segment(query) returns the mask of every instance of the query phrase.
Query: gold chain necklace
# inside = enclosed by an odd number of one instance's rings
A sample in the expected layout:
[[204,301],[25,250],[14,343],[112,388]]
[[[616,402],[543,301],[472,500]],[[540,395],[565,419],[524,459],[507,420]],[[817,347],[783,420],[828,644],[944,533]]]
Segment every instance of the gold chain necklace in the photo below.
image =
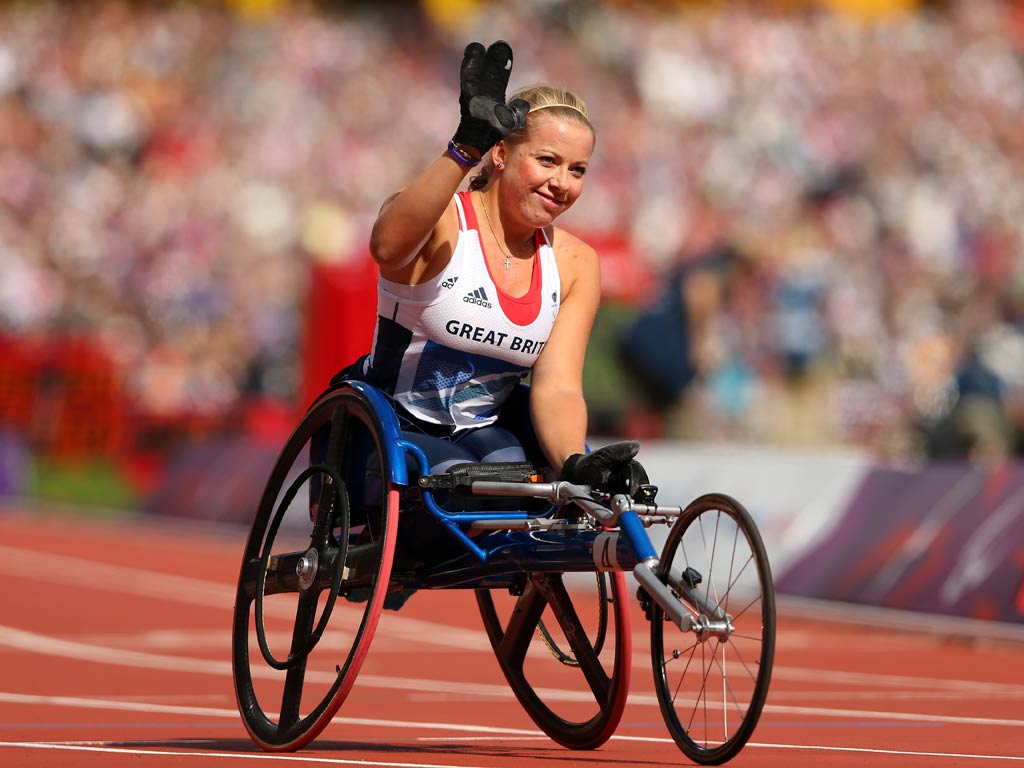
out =
[[512,255],[503,241],[503,239],[498,237],[493,227],[484,195],[481,193],[480,198],[484,211],[488,226],[494,240],[498,244],[504,255],[504,267],[507,272],[510,268]]

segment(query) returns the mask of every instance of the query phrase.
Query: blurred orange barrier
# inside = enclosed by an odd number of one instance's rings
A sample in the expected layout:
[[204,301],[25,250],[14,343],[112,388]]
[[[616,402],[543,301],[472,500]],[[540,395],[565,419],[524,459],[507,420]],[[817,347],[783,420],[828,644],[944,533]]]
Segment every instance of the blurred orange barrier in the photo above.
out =
[[0,336],[0,425],[11,427],[17,431],[27,433],[31,422],[34,410],[38,376],[41,365],[41,354],[31,345],[8,337]]
[[127,437],[127,404],[112,361],[99,344],[85,338],[62,336],[42,338],[0,337],[0,423],[23,435],[34,450],[59,458],[112,455],[123,448]]
[[302,385],[301,402],[304,407],[312,402],[326,388],[335,373],[370,351],[376,320],[377,282],[377,267],[368,254],[343,264],[317,264],[311,269],[309,294],[307,298],[302,357]]

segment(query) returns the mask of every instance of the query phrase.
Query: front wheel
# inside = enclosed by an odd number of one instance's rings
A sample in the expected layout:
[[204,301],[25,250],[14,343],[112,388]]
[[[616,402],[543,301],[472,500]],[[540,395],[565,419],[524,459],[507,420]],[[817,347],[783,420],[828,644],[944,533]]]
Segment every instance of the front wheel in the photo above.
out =
[[655,686],[663,717],[675,742],[689,759],[699,764],[718,765],[738,754],[753,733],[767,696],[774,654],[776,615],[773,583],[766,551],[754,521],[740,503],[723,495],[706,495],[687,506],[668,535],[657,573],[692,618],[693,628],[682,632],[655,603],[651,609],[651,644]]

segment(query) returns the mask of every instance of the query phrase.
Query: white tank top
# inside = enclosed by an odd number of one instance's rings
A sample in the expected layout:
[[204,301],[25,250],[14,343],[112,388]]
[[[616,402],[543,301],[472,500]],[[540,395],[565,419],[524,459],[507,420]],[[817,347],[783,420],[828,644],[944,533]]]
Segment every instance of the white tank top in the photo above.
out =
[[380,278],[378,284],[378,315],[372,352],[364,364],[363,377],[390,394],[412,416],[424,422],[449,428],[452,433],[490,424],[497,420],[499,408],[518,382],[526,377],[547,341],[560,305],[560,283],[554,252],[542,229],[535,232],[536,255],[531,286],[525,297],[511,297],[498,290],[487,266],[469,191],[455,195],[460,231],[451,260],[440,274],[425,283],[410,286]]

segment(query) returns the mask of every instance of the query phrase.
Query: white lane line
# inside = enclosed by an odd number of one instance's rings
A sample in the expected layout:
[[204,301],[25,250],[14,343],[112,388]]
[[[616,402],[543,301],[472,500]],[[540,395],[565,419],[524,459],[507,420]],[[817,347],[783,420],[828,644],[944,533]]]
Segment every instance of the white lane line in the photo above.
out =
[[[78,697],[22,694],[0,692],[0,702],[27,705],[31,704],[77,708],[174,714],[241,720],[237,709],[206,707],[188,707],[151,703]],[[506,736],[531,736],[542,735],[539,731],[525,729],[441,722],[406,721],[377,718],[362,718],[338,716],[332,719],[331,723],[351,726],[417,729],[479,733]],[[276,717],[276,713],[268,712],[267,716]]]
[[893,721],[996,726],[1002,726],[1014,728],[1024,728],[1024,720],[1001,718],[941,715],[936,714],[904,712],[808,707],[765,704],[764,713],[802,715],[813,717],[832,717],[844,719]]
[[[385,766],[391,768],[455,768],[453,763],[423,763],[316,757],[311,755],[292,753],[281,755],[266,753],[217,752],[163,750],[76,743],[0,742],[0,748],[13,748],[86,752],[98,753],[161,756],[180,758],[191,757],[207,759],[212,758],[231,758],[237,760],[285,760],[289,762],[304,762],[324,764],[374,766]],[[821,745],[810,745],[750,742],[744,749],[825,751],[844,753],[923,757],[937,759],[1024,762],[1024,756],[996,755],[918,751]],[[611,736],[612,741],[630,741],[672,744],[671,739],[648,737],[629,737]],[[459,768],[491,768],[482,766],[466,766],[460,764]]]
[[[66,584],[88,585],[120,593],[154,597],[194,605],[229,608],[234,598],[234,588],[220,583],[107,564],[74,557],[47,555],[51,567],[39,574],[36,555],[0,544],[0,571],[22,576],[29,565],[34,576]],[[24,651],[129,667],[231,676],[231,662],[186,658],[77,643],[0,625],[0,644]],[[1017,694],[1023,686],[904,676],[776,667],[773,673],[776,679],[787,679],[940,689],[976,693]],[[457,648],[491,651],[482,631],[453,628],[422,620],[385,615],[377,633]],[[864,719],[1021,726],[1024,721],[995,718],[978,718],[776,705],[767,704],[764,712],[832,717],[856,717]],[[512,699],[508,686],[390,677],[361,674],[356,684],[365,687]],[[588,692],[537,688],[540,697],[553,701],[593,701]],[[335,674],[311,671],[307,675],[308,682],[334,682]],[[255,667],[250,671],[254,678],[276,679],[277,673],[267,667]],[[657,706],[655,696],[630,695],[630,703]],[[339,605],[336,611],[359,611]],[[285,618],[293,618],[290,610],[281,614]]]
[[[82,558],[46,553],[47,568],[40,570],[38,553],[0,545],[0,572],[23,578],[30,573],[33,580],[46,580],[50,582],[163,600],[195,606],[232,610],[235,599],[236,585],[99,562]],[[491,646],[483,630],[452,627],[388,612],[381,620],[378,630],[379,635],[456,649],[491,653]],[[266,615],[287,620],[294,620],[294,609],[270,601],[265,606]],[[339,602],[334,611],[339,616],[348,615],[357,623],[362,614],[362,608],[349,607]]]
[[847,684],[859,687],[870,686],[893,688],[903,690],[915,688],[964,694],[976,694],[986,696],[997,694],[1024,697],[1024,685],[1014,683],[984,682],[946,678],[932,678],[904,675],[796,668],[784,667],[773,667],[773,680],[785,680],[799,682],[820,682],[825,681],[836,684]]
[[87,697],[26,694],[10,692],[0,692],[0,703],[103,710],[110,710],[196,716],[240,720],[240,715],[237,709],[172,705],[136,701],[110,700]]
[[[843,685],[859,690],[846,690],[842,695],[847,699],[871,700],[875,699],[940,701],[969,695],[991,699],[1024,700],[1024,684],[1000,682],[926,678],[905,675],[799,668],[777,665],[773,668],[773,681],[809,682],[826,686],[816,691],[803,689],[783,692],[773,688],[773,698],[804,700],[835,696],[834,686]],[[77,642],[129,649],[146,648],[161,651],[230,650],[230,634],[222,629],[154,629],[135,632],[115,632],[80,635]],[[447,629],[433,622],[411,619],[406,629],[418,636],[444,637]],[[272,648],[286,646],[291,637],[291,630],[281,628],[267,631],[268,641]],[[649,658],[645,653],[634,654],[633,668],[649,670]],[[381,629],[377,639],[386,638],[387,632]],[[329,632],[342,636],[344,632],[329,628]],[[490,656],[491,649],[488,644],[483,650]],[[465,650],[465,644],[459,641],[458,646]],[[387,614],[385,622],[392,618]]]
[[[984,755],[980,754],[958,753],[926,752],[891,749],[817,745],[803,745],[761,742],[748,742],[744,748],[825,751],[932,757],[937,758],[1024,761],[1024,756]],[[672,739],[661,737],[652,737],[621,735],[616,734],[611,737],[609,741],[622,741],[665,744],[673,743]],[[464,736],[460,737],[444,736],[435,737],[419,737],[417,741],[472,742],[484,742],[493,740],[485,736]],[[523,736],[525,737],[503,738],[502,741],[533,741],[536,737]],[[547,739],[545,735],[540,739]]]
[[[26,652],[112,665],[161,671],[182,672],[212,675],[229,678],[233,676],[231,661],[198,659],[90,645],[73,641],[59,639],[0,625],[0,646],[7,646]],[[389,690],[457,695],[462,698],[473,696],[513,701],[514,695],[508,685],[389,676],[360,673],[356,685]],[[572,701],[593,702],[593,695],[587,691],[572,691],[549,688],[536,688],[538,695],[552,701]],[[282,681],[282,673],[262,665],[249,668],[253,678]],[[305,679],[309,683],[333,684],[337,677],[336,673],[308,670]],[[652,705],[657,705],[656,697],[637,697],[633,699]]]
[[[0,625],[0,646],[6,645],[22,651],[113,665],[164,671],[185,672],[229,677],[233,675],[231,662],[199,659],[109,648],[59,639]],[[782,705],[768,703],[763,710],[767,713],[916,722],[936,722],[1019,727],[1024,727],[1024,720],[847,709]],[[473,696],[511,700],[513,696],[510,688],[505,685],[361,674],[356,681],[359,686],[392,690],[455,694],[461,697]],[[536,693],[544,700],[565,702],[572,701],[593,702],[590,692],[536,687]],[[333,673],[310,670],[305,679],[311,683],[333,683],[337,676]],[[281,680],[280,673],[264,666],[250,667],[253,678]],[[635,705],[658,706],[655,695],[630,695],[630,702]]]
[[[7,646],[26,652],[112,665],[161,671],[184,672],[212,675],[229,678],[233,676],[232,663],[228,661],[198,659],[90,645],[67,640],[63,640],[0,625],[0,646]],[[356,683],[361,686],[395,690],[458,694],[463,697],[474,696],[512,700],[514,696],[509,687],[505,685],[360,674]],[[331,684],[337,679],[336,673],[309,670],[306,675],[306,682]],[[280,680],[283,674],[265,666],[253,666],[250,671],[254,678]],[[585,693],[565,692],[566,700],[575,700],[582,696],[585,701],[593,697]],[[559,696],[558,691],[551,691],[552,695]]]
[[[135,568],[47,552],[28,551],[0,545],[0,572],[37,581],[44,580],[53,583],[93,588],[124,594],[155,598],[201,606],[230,609],[234,601],[234,588],[223,583]],[[45,569],[38,566],[42,557],[48,565]]]
[[[1024,720],[885,711],[775,705],[769,703],[764,706],[765,714],[869,720],[957,724],[1024,728]],[[356,684],[408,692],[414,690],[434,692],[438,691],[462,695],[475,692],[479,695],[512,698],[508,687],[405,678],[387,678],[379,676],[360,676]],[[136,711],[151,711],[157,713],[172,713],[179,709],[171,705],[147,704],[143,702],[109,701],[79,697],[56,697],[8,692],[0,692],[0,702],[15,703],[31,703],[104,709],[117,708]],[[586,693],[553,689],[534,689],[542,699],[551,702],[558,701],[593,700]],[[239,716],[236,710],[194,707],[181,707],[181,714],[206,715],[213,717]],[[656,697],[648,695],[630,695],[630,706],[658,706]],[[205,662],[209,664],[225,665],[223,662]],[[333,681],[333,677],[326,675],[327,682]],[[101,702],[93,707],[92,701]]]
[[[0,545],[0,572],[22,577],[31,572],[32,578],[78,586],[87,586],[123,594],[130,594],[182,603],[230,610],[234,603],[235,589],[233,585],[94,561],[82,558],[47,553],[48,568],[39,572],[37,553]],[[967,681],[962,680],[799,668],[776,666],[773,671],[773,679],[901,688],[915,687],[984,694],[1024,695],[1024,685]],[[429,644],[448,648],[491,653],[491,647],[482,629],[459,628],[387,612],[378,627],[378,636],[412,640],[421,645]],[[294,609],[268,603],[265,608],[268,615],[290,620],[294,618]],[[339,605],[335,609],[339,616],[361,613],[359,609]],[[635,654],[633,666],[646,669],[650,666],[643,654]]]
[[494,768],[490,766],[469,766],[451,763],[424,763],[387,761],[362,759],[325,758],[293,753],[282,754],[260,753],[177,751],[170,750],[142,749],[64,744],[21,742],[0,742],[0,747],[49,750],[60,750],[112,754],[127,754],[137,756],[166,756],[178,759],[191,757],[206,760],[213,758],[225,758],[238,760],[285,761],[290,764],[295,763],[308,763],[342,765],[379,766],[386,768]]
[[[989,755],[968,753],[951,753],[914,751],[891,749],[817,745],[804,745],[762,742],[748,742],[743,748],[825,751],[931,757],[938,758],[992,760],[1024,761],[1024,756]],[[665,744],[674,743],[670,738],[621,735],[616,734],[611,737],[609,741],[623,741]],[[485,736],[465,736],[461,737],[439,736],[437,737],[418,737],[418,741],[473,742],[484,742],[492,740]],[[502,741],[533,741],[534,737],[516,737],[514,738],[503,738]]]
[[991,755],[962,753],[929,752],[891,749],[814,745],[798,745],[759,743],[748,742],[745,748],[785,749],[874,754],[926,757],[932,758],[1013,761],[1024,762],[1024,756]]

